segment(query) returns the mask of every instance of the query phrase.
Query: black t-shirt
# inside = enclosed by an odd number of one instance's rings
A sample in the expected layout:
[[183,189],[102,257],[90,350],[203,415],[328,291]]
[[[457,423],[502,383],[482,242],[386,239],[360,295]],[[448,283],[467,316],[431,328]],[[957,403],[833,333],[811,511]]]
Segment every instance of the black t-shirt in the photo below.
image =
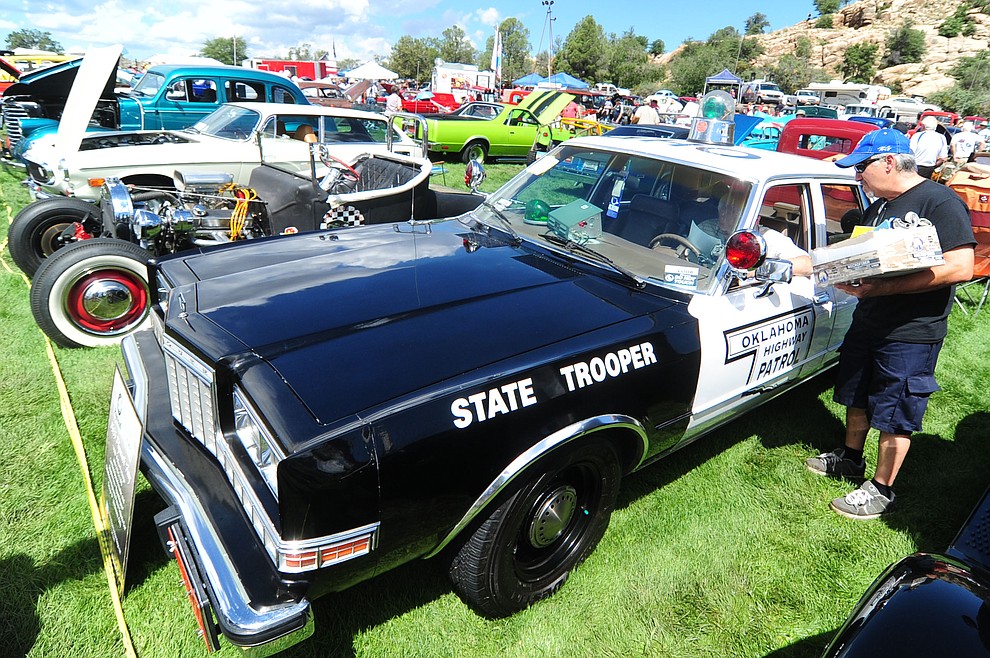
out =
[[[947,319],[953,303],[955,286],[947,286],[924,292],[873,297],[859,300],[854,316],[854,323],[876,337],[905,342],[931,343],[943,340],[947,331]],[[913,210],[919,217],[929,219],[935,227],[943,253],[962,246],[975,244],[968,208],[955,192],[943,185],[930,180],[924,181],[889,201],[881,199],[870,205],[864,216],[864,223],[870,225],[903,217]]]

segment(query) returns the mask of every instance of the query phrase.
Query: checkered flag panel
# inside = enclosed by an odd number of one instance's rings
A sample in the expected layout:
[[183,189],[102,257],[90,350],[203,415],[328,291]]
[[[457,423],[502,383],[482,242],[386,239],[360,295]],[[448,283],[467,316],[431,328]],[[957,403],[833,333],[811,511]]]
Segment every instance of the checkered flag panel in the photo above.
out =
[[320,226],[321,229],[360,226],[364,224],[365,220],[361,212],[353,206],[349,205],[342,205],[331,209],[323,217]]

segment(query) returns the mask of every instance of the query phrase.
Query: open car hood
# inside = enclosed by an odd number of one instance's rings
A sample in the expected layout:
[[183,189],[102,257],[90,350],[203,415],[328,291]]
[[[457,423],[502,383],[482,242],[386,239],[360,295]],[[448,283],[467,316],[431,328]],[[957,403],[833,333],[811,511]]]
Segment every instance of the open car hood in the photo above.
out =
[[552,91],[535,91],[526,96],[516,107],[530,110],[538,120],[541,125],[549,125],[576,96],[565,92]]
[[56,136],[55,145],[58,152],[64,154],[77,152],[98,102],[102,98],[115,98],[114,90],[116,78],[116,69],[123,49],[122,45],[117,44],[103,48],[93,48],[89,50],[79,66],[67,98]]

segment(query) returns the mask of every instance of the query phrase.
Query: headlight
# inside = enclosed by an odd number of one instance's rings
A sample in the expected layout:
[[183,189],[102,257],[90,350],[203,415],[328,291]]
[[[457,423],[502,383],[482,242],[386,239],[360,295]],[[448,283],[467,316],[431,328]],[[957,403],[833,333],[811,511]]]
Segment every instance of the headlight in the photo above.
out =
[[277,496],[277,464],[283,457],[275,447],[274,442],[266,431],[257,414],[247,401],[246,396],[235,386],[233,394],[234,431],[248,455],[259,471],[273,493]]

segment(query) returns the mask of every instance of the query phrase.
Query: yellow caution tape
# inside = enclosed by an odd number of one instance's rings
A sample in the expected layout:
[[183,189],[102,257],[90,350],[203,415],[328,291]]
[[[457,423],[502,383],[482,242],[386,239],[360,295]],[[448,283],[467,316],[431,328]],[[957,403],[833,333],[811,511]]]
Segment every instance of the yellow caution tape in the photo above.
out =
[[[124,615],[117,580],[111,561],[108,531],[100,513],[81,436],[64,379],[50,340],[44,335],[46,350],[59,394],[61,413],[73,447],[83,478],[92,518],[99,544],[117,623],[121,632],[126,656],[130,658],[137,658]],[[5,207],[8,226],[12,223],[12,211],[4,196],[0,186],[0,201]],[[15,273],[2,257],[7,244],[6,238],[0,245],[0,261],[8,272]],[[30,280],[21,271],[20,276],[30,288]]]

